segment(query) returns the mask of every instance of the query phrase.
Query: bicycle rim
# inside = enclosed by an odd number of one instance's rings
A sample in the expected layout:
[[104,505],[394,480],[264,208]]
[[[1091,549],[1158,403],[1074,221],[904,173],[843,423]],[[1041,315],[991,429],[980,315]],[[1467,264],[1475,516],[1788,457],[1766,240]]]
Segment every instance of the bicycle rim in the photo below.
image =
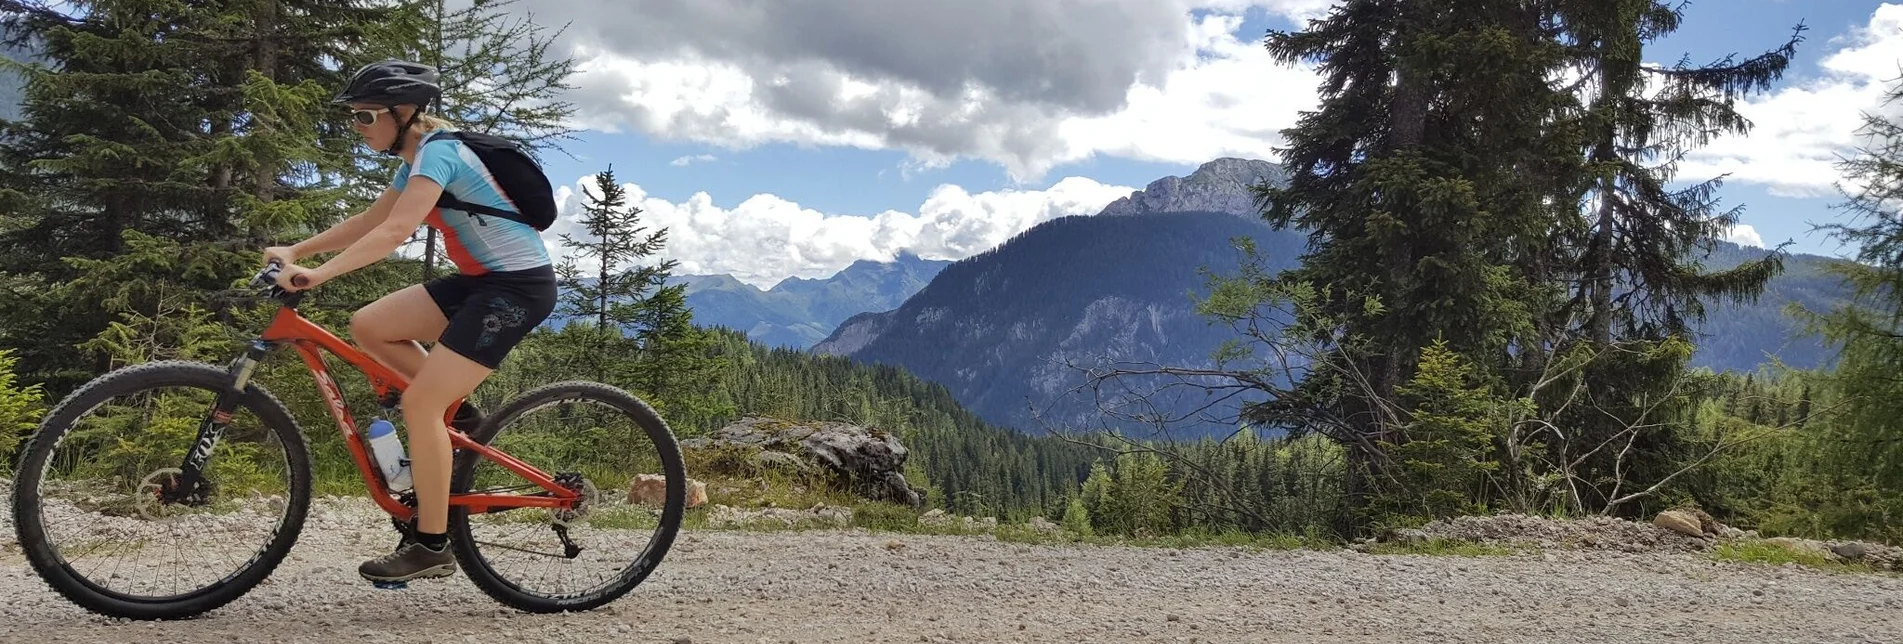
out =
[[219,393],[231,383],[223,369],[200,363],[169,361],[124,368],[95,380],[61,401],[25,445],[12,497],[16,532],[30,564],[47,583],[70,600],[95,613],[138,619],[173,619],[209,611],[236,599],[268,576],[294,544],[309,504],[309,462],[303,437],[282,404],[254,384],[239,398],[204,470],[203,484],[182,489],[179,466]]
[[[549,385],[522,394],[489,417],[473,438],[550,474],[586,494],[584,504],[573,512],[524,507],[472,514],[465,508],[451,508],[450,527],[458,558],[471,581],[500,602],[530,612],[585,610],[611,602],[639,585],[665,556],[677,533],[685,507],[686,475],[677,443],[661,418],[647,405],[624,391],[596,383],[571,382]],[[457,493],[534,494],[539,488],[515,473],[473,452],[459,454],[450,489]]]

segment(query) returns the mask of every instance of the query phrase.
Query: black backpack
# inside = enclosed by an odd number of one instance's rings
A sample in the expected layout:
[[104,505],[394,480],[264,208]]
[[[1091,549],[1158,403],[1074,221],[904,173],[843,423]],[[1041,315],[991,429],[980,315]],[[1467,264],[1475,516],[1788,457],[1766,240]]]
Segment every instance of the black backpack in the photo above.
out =
[[522,212],[518,213],[463,201],[454,197],[446,189],[436,202],[438,207],[457,209],[477,215],[479,223],[483,214],[517,221],[529,225],[538,231],[546,231],[554,222],[558,213],[550,182],[538,164],[512,140],[483,133],[460,131],[440,131],[429,136],[424,143],[441,138],[452,138],[460,141],[474,151],[505,194]]

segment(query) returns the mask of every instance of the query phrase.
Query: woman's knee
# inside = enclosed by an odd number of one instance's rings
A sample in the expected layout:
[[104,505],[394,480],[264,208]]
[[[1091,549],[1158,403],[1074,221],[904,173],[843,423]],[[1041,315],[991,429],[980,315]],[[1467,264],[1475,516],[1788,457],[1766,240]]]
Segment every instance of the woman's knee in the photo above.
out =
[[367,344],[371,342],[386,342],[391,340],[381,333],[381,327],[378,323],[377,308],[374,303],[359,309],[352,314],[348,326],[353,338],[360,344]]
[[440,418],[445,415],[452,400],[449,396],[425,386],[417,386],[413,385],[402,392],[400,396],[404,414],[411,418]]

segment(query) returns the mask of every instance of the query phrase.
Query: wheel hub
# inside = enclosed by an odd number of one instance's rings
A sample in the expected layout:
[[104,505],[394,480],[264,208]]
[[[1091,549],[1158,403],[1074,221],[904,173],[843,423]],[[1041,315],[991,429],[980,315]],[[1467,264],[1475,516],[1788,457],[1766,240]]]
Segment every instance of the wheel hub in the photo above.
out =
[[169,516],[165,506],[180,505],[191,507],[202,507],[209,504],[215,486],[201,476],[187,479],[179,468],[160,468],[143,477],[136,496],[138,500],[137,511],[143,517],[149,520],[156,520]]
[[591,481],[579,473],[570,472],[556,474],[554,481],[567,489],[580,495],[572,508],[551,510],[551,522],[564,526],[587,517],[598,494],[596,487]]

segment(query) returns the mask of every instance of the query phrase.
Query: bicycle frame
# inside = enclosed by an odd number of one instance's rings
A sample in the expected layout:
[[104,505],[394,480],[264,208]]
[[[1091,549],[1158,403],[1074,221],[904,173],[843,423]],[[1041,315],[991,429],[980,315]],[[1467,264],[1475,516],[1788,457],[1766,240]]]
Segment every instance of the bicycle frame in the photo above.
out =
[[[277,310],[267,327],[244,355],[233,362],[232,371],[236,378],[233,391],[241,391],[256,363],[274,346],[289,345],[297,351],[312,374],[376,504],[398,520],[407,522],[414,519],[414,509],[402,503],[372,463],[369,452],[338,388],[319,353],[328,350],[367,376],[377,398],[388,406],[398,400],[408,383],[403,377],[299,313],[294,305],[302,293],[296,293]],[[549,495],[450,493],[449,506],[466,506],[472,514],[519,507],[572,508],[581,495],[556,482],[548,473],[492,447],[478,443],[448,424],[464,401],[458,401],[446,410],[444,420],[452,448],[466,449],[509,470],[548,491]],[[197,471],[229,417],[227,403],[221,399],[206,428],[201,429],[200,438],[187,460],[187,470]]]

